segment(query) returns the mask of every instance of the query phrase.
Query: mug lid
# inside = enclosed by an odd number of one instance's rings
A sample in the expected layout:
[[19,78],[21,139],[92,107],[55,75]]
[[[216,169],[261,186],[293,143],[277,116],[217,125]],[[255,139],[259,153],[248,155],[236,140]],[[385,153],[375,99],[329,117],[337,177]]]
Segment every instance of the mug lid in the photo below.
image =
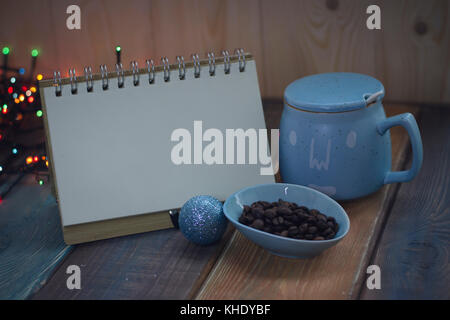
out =
[[317,112],[339,112],[355,110],[366,107],[370,103],[381,100],[384,96],[385,92],[382,83],[373,77],[361,74],[337,72],[339,73],[326,73],[307,76],[299,79],[293,82],[285,89],[284,98],[286,103],[296,108],[308,111]]

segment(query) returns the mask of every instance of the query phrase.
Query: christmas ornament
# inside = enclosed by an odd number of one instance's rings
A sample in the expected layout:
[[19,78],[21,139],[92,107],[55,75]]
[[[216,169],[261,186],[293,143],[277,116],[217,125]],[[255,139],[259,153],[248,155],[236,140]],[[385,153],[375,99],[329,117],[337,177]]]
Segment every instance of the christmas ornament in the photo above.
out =
[[180,230],[187,239],[199,245],[209,245],[219,240],[224,233],[227,225],[227,221],[223,212],[222,203],[213,197],[212,196],[201,196],[195,196],[186,202],[181,209],[178,222]]

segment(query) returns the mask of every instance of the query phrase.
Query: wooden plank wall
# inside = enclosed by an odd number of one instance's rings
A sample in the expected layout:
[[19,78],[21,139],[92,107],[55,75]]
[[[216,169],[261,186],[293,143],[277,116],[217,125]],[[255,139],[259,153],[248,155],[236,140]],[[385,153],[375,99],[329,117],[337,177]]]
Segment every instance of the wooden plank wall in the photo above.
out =
[[[14,0],[0,0],[2,11],[0,22],[0,46],[9,45],[12,49],[10,63],[28,66],[30,61],[29,52],[33,46],[41,49],[37,70],[50,78],[53,70],[60,69],[65,76],[69,67],[76,67],[79,75],[85,65],[91,65],[97,71],[99,65],[105,63],[112,69],[115,62],[114,47],[119,43],[123,49],[123,62],[127,67],[130,60],[137,60],[141,66],[148,57],[158,60],[166,54],[172,62],[176,55],[190,56],[194,52],[204,53],[213,49],[216,53],[223,49],[245,48],[256,56],[262,93],[266,97],[281,97],[285,86],[294,79],[313,73],[336,71],[351,71],[373,75],[383,82],[387,91],[386,99],[390,101],[442,103],[450,101],[450,3],[446,0],[421,1],[417,0],[402,1],[372,0],[353,1],[347,0],[274,1],[270,0],[229,1],[213,0],[184,1],[168,0],[147,1],[143,0]],[[66,7],[71,4],[78,4],[82,11],[81,31],[69,31],[66,27]],[[366,7],[374,3],[381,7],[382,30],[371,31],[366,28]]]

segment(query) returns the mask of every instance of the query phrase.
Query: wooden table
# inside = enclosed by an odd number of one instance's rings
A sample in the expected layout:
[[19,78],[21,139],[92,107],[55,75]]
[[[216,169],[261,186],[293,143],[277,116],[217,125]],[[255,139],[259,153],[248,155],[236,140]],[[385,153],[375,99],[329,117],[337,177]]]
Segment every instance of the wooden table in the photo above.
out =
[[[20,180],[0,206],[0,298],[24,299],[238,299],[450,299],[450,108],[397,104],[386,104],[387,116],[411,111],[417,116],[424,146],[424,163],[419,175],[413,182],[386,186],[376,193],[362,199],[342,203],[351,220],[351,230],[343,241],[314,259],[298,260],[273,256],[249,241],[230,226],[221,242],[212,246],[200,247],[188,242],[176,229],[164,230],[68,247],[63,243],[56,204],[48,186],[38,186],[29,175]],[[410,166],[410,149],[408,139],[403,129],[395,128],[391,131],[393,147],[393,168],[397,170]],[[281,101],[264,101],[267,127],[278,128],[282,107]],[[381,268],[381,290],[370,290],[366,288],[367,266],[376,264]],[[81,269],[81,290],[68,290],[66,286],[68,265],[78,265]]]

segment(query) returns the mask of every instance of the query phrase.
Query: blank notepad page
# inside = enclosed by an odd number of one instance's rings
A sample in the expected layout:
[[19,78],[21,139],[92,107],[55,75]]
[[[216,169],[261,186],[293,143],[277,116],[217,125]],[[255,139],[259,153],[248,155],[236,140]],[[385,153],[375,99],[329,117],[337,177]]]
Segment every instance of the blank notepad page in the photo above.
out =
[[[203,132],[213,127],[223,132],[223,161],[226,161],[226,129],[266,129],[254,61],[248,60],[244,71],[240,73],[238,63],[231,63],[230,74],[224,74],[223,65],[218,65],[215,76],[210,76],[206,67],[202,67],[200,78],[194,78],[193,68],[187,68],[185,80],[179,80],[178,69],[170,70],[170,81],[164,82],[163,72],[157,72],[154,84],[149,84],[147,75],[141,73],[139,85],[134,87],[132,76],[125,76],[123,89],[118,87],[116,78],[109,79],[109,90],[102,90],[102,80],[93,80],[93,92],[87,92],[85,80],[79,81],[77,94],[71,94],[70,84],[62,84],[62,95],[56,96],[54,87],[43,88],[55,180],[63,225],[66,226],[179,208],[192,196],[204,194],[223,200],[236,191],[250,185],[274,182],[274,176],[260,175],[261,164],[249,164],[247,145],[246,164],[232,165],[185,164],[177,165],[172,161],[171,154],[178,141],[170,141],[175,129],[186,129],[191,135],[191,162],[194,162],[195,145],[194,121],[201,121]],[[203,151],[210,142],[205,140],[200,147]]]

